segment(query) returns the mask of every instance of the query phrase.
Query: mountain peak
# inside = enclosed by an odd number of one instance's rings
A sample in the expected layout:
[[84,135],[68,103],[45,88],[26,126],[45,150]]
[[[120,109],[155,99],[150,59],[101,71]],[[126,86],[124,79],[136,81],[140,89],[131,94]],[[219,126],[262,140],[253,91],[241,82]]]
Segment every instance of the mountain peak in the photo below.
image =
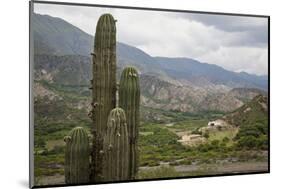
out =
[[[167,80],[179,80],[185,83],[191,83],[195,85],[201,85],[203,82],[205,86],[210,84],[219,85],[223,85],[232,88],[242,87],[253,88],[257,88],[267,90],[268,83],[267,82],[267,78],[254,75],[243,72],[242,73],[238,73],[226,70],[223,68],[213,64],[203,63],[193,59],[181,57],[176,58],[166,57],[153,57],[138,48],[122,43],[117,43],[117,60],[120,67],[131,65],[135,66],[143,73],[152,73],[163,78],[167,78]],[[90,57],[90,52],[92,51],[93,41],[93,37],[85,32],[60,18],[54,17],[48,15],[34,14],[33,30],[34,32],[34,42],[35,54],[64,55],[80,55]]]

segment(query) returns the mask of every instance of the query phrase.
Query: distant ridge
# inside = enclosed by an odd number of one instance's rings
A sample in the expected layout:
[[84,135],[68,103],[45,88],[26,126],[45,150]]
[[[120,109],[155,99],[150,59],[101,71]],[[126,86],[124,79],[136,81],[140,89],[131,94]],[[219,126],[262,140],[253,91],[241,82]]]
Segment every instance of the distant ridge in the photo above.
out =
[[[195,85],[207,85],[210,83],[218,85],[225,85],[232,88],[244,87],[249,88],[258,88],[263,90],[267,90],[268,84],[266,76],[258,76],[250,74],[244,72],[238,73],[226,70],[223,68],[216,65],[204,63],[188,58],[177,58],[157,57],[153,57],[138,48],[118,42],[117,49],[118,63],[121,68],[127,65],[135,65],[143,73],[150,73],[153,75],[157,75],[168,80],[184,80],[192,83]],[[34,39],[35,53],[38,54],[61,55],[75,55],[90,56],[90,52],[92,51],[93,37],[75,26],[63,20],[63,19],[54,17],[47,15],[34,14]]]

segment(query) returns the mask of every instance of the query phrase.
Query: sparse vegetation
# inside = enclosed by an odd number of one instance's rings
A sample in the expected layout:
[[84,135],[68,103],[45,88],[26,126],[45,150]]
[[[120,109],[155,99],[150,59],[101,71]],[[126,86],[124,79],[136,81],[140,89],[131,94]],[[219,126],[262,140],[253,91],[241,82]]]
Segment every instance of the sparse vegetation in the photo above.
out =
[[[200,170],[186,173],[183,175],[200,175],[209,173],[200,165],[206,165],[217,164],[220,162],[244,162],[267,161],[266,151],[268,146],[267,141],[267,129],[262,129],[268,127],[261,127],[265,122],[258,121],[254,127],[237,128],[231,131],[223,131],[212,133],[208,133],[207,143],[193,147],[185,146],[178,142],[180,138],[176,133],[185,132],[198,133],[198,129],[204,126],[208,123],[208,119],[203,116],[194,115],[171,112],[154,109],[149,109],[156,114],[164,115],[161,122],[145,120],[142,116],[141,121],[139,141],[140,153],[140,167],[154,167],[159,166],[164,162],[168,163],[172,166],[195,165],[201,167]],[[35,174],[37,178],[64,173],[63,142],[59,140],[69,132],[76,125],[84,125],[90,131],[89,120],[85,114],[86,109],[74,109],[67,106],[67,103],[58,102],[56,105],[58,109],[65,109],[65,115],[58,114],[51,119],[45,114],[37,112],[35,132],[35,143],[36,147],[35,160],[36,164],[35,169]],[[156,177],[169,177],[175,175],[180,176],[184,173],[175,173],[175,169],[168,168],[140,170],[138,178],[152,178],[153,174]],[[50,106],[49,101],[39,99],[36,103],[40,103],[40,107],[44,109]],[[71,113],[70,119],[65,121],[60,120],[67,116]],[[245,138],[246,134],[252,133],[252,137]],[[162,173],[168,170],[167,174]],[[142,112],[146,109],[142,107]],[[259,136],[257,139],[253,136]],[[239,133],[234,137],[237,132]]]
[[140,171],[137,178],[140,179],[147,179],[164,178],[169,178],[183,176],[172,167],[169,167],[163,166],[156,169]]

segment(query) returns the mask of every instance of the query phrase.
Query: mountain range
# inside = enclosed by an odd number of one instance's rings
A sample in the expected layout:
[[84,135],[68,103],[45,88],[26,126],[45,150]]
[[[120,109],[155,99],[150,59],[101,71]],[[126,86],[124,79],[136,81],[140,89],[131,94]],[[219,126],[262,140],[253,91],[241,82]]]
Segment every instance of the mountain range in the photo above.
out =
[[[230,71],[216,65],[200,62],[196,60],[188,58],[154,57],[143,51],[137,48],[118,41],[117,46],[117,75],[119,76],[122,68],[128,65],[133,65],[139,70],[141,79],[141,104],[144,106],[170,110],[176,110],[186,112],[211,111],[219,111],[228,112],[240,107],[245,103],[259,94],[267,94],[268,81],[266,76],[258,76],[244,72],[238,73]],[[34,57],[35,81],[41,81],[43,80],[51,84],[67,86],[87,86],[91,77],[91,59],[90,54],[93,50],[93,36],[88,34],[77,27],[61,19],[47,15],[34,14],[32,18],[32,23],[34,42]]]

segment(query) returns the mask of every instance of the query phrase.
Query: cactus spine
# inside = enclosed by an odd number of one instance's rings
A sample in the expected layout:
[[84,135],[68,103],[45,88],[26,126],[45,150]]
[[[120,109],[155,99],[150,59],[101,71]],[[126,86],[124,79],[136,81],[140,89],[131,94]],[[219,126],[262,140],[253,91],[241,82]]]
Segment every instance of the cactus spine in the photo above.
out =
[[93,73],[93,80],[91,80],[92,98],[92,111],[90,112],[90,116],[93,121],[93,138],[92,165],[92,169],[91,180],[96,182],[97,181],[101,181],[102,177],[102,163],[103,159],[102,155],[103,137],[106,131],[107,120],[106,119],[113,108],[115,108],[116,98],[115,100],[116,86],[116,28],[115,24],[116,20],[114,20],[113,16],[109,14],[103,14],[99,19],[97,24],[95,37],[94,44],[94,53],[92,53]]
[[137,171],[138,153],[137,145],[138,139],[139,116],[140,96],[140,91],[139,78],[138,73],[135,68],[131,67],[126,67],[123,71],[121,75],[119,90],[119,98],[120,107],[125,111],[127,119],[127,125],[129,137],[129,173],[130,179],[134,179],[136,176]]
[[65,158],[65,180],[66,184],[85,183],[89,182],[89,157],[90,153],[89,142],[88,133],[81,127],[75,127],[70,133],[68,137],[67,135],[64,139],[66,143]]
[[107,124],[107,130],[104,139],[103,150],[104,148],[104,169],[103,171],[104,181],[111,181],[128,180],[129,176],[128,167],[128,153],[129,147],[128,134],[126,122],[126,116],[124,110],[118,107],[111,111],[108,117]]

